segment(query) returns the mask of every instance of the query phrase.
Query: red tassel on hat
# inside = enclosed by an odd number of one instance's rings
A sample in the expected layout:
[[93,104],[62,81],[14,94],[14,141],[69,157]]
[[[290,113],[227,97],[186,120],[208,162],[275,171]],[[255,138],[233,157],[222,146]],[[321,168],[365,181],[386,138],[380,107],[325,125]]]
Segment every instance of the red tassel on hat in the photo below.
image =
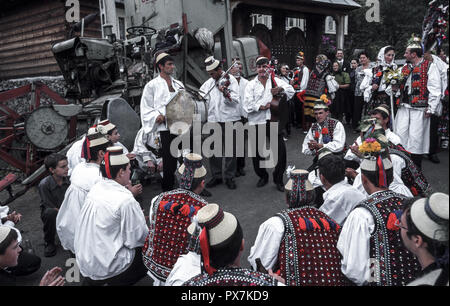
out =
[[399,230],[399,227],[395,225],[397,220],[397,218],[396,214],[392,212],[392,214],[391,212],[388,218],[387,225],[388,226],[386,226],[388,230],[397,231]]
[[299,221],[299,225],[301,230],[304,231],[306,231],[307,227],[306,228],[306,224],[303,218],[301,216],[298,221]]
[[204,263],[204,267],[206,271],[209,275],[211,275],[217,270],[210,265],[209,250],[209,244],[207,234],[207,229],[204,227],[201,232],[199,238],[200,245],[202,256]]
[[413,186],[410,188],[412,193],[414,196],[418,196],[419,193],[418,193],[417,189]]
[[378,176],[379,182],[378,180],[379,187],[386,188],[387,188],[387,184],[386,175],[384,168],[383,162],[381,156],[379,155],[377,159],[377,163],[379,174],[378,172]]
[[113,179],[110,171],[110,163],[109,159],[110,153],[109,151],[104,155],[105,167],[105,171],[107,175],[107,176],[109,179]]

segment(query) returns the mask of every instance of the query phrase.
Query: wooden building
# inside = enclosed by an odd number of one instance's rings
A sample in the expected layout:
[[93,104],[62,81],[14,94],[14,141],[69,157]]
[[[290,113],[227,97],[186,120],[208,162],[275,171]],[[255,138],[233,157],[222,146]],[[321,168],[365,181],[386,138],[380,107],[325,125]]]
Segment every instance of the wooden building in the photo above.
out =
[[[61,73],[51,50],[52,45],[68,38],[72,23],[66,22],[66,11],[71,7],[66,5],[66,0],[1,0],[0,5],[0,80],[13,79],[25,77],[60,75]],[[80,0],[80,19],[94,12],[99,12],[98,1]],[[87,26],[84,31],[84,36],[93,37],[101,37],[100,16],[95,21]]]

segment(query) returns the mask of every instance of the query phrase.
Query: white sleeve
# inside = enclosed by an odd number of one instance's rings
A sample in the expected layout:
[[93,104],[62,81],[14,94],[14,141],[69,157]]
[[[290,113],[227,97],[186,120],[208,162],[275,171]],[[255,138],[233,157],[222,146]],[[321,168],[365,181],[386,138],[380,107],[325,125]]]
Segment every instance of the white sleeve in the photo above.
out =
[[127,248],[132,249],[143,246],[149,230],[147,226],[145,218],[139,203],[135,199],[131,199],[120,207],[120,222],[121,232],[124,244]]
[[335,128],[333,136],[333,141],[323,145],[331,151],[335,153],[341,152],[344,148],[346,139],[346,136],[344,127],[342,123],[338,122]]
[[300,91],[306,90],[308,82],[309,82],[309,69],[306,67],[304,67],[303,70],[303,75],[302,80],[300,86]]
[[339,85],[335,79],[334,76],[330,75],[329,74],[326,78],[326,80],[329,94],[330,93],[334,93],[339,89]]
[[314,151],[313,153],[309,148],[308,143],[313,140],[314,140],[313,134],[312,133],[312,129],[310,128],[303,142],[302,149],[302,153],[306,155],[314,155]]
[[248,261],[255,271],[257,267],[256,264],[256,259],[260,258],[262,264],[267,270],[273,268],[277,261],[279,248],[283,237],[285,228],[283,222],[279,217],[276,216],[269,219],[262,224],[259,228],[257,236],[255,242],[250,251],[250,256],[248,257]]
[[157,126],[156,122],[156,118],[163,113],[161,109],[165,107],[164,105],[158,107],[155,103],[154,98],[154,92],[153,83],[148,83],[144,88],[140,104],[140,113],[142,126],[144,129],[145,133],[150,133],[155,131]]
[[189,280],[193,277],[201,273],[201,256],[193,252],[188,252],[188,253],[180,256],[177,260],[165,282],[165,286],[182,286],[185,282]]
[[364,208],[356,208],[349,215],[342,229],[338,240],[337,247],[342,255],[342,264],[341,269],[343,273],[350,280],[358,285],[362,285],[368,281],[370,276],[370,241],[371,233],[374,229],[374,221],[372,216],[368,210]]
[[250,81],[247,85],[245,89],[245,92],[243,106],[244,110],[248,113],[258,112],[260,106],[254,95],[255,82]]
[[428,73],[428,80],[427,87],[429,92],[428,103],[428,110],[431,114],[435,114],[439,105],[440,101],[441,91],[442,93],[441,84],[441,79],[439,71],[437,67],[434,63],[431,63],[430,66]]
[[276,78],[277,85],[282,88],[283,88],[284,92],[287,96],[287,99],[290,100],[293,96],[295,93],[295,91],[293,87],[288,83],[278,78]]

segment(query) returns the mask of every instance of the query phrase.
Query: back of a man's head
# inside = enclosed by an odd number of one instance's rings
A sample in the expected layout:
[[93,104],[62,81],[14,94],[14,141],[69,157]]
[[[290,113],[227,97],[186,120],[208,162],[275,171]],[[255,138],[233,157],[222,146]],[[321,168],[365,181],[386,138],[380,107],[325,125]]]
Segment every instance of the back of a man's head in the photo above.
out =
[[318,163],[320,174],[323,175],[326,180],[332,185],[334,185],[344,180],[345,176],[345,165],[342,157],[338,156],[334,154],[330,154],[320,159]]
[[243,232],[241,227],[239,221],[237,223],[237,227],[233,235],[221,243],[217,245],[210,247],[210,256],[211,264],[214,268],[218,269],[223,268],[229,265],[234,263],[240,252],[243,238]]

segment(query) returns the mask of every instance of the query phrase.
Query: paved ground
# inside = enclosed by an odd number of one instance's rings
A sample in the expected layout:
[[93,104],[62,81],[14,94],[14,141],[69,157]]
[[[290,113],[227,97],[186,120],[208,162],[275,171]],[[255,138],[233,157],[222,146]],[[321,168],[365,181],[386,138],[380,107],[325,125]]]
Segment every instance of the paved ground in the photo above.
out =
[[[246,247],[241,266],[247,267],[249,265],[246,259],[256,237],[259,225],[267,219],[286,207],[284,200],[284,194],[276,190],[275,186],[272,182],[263,188],[256,188],[257,178],[253,170],[251,159],[246,159],[246,169],[247,176],[236,178],[238,188],[234,191],[229,191],[224,184],[210,190],[214,195],[207,200],[211,203],[219,203],[223,209],[236,215],[243,227]],[[64,274],[70,267],[66,267],[66,261],[70,255],[59,246],[57,256],[50,258],[44,258],[43,253],[44,249],[42,223],[40,219],[39,198],[38,191],[34,187],[26,194],[9,205],[11,210],[15,210],[23,214],[22,220],[17,226],[22,232],[23,237],[31,241],[37,255],[42,257],[41,269],[32,275],[20,278],[17,282],[21,285],[37,285],[40,279],[46,271],[54,266],[61,266]],[[431,183],[435,191],[449,193],[449,173],[448,169],[449,161],[448,150],[438,153],[441,164],[433,164],[427,160],[423,161],[423,166],[425,174]],[[304,135],[300,130],[293,129],[293,134],[287,142],[288,164],[305,169],[310,166],[313,159],[300,153]],[[140,202],[147,216],[150,199],[161,192],[159,184],[153,184],[145,187],[143,196]],[[151,285],[152,283],[149,278],[145,278],[136,285]],[[347,142],[357,137],[347,128]],[[7,196],[7,192],[3,191],[0,195],[2,199]],[[78,282],[66,283],[70,286],[79,285]]]

